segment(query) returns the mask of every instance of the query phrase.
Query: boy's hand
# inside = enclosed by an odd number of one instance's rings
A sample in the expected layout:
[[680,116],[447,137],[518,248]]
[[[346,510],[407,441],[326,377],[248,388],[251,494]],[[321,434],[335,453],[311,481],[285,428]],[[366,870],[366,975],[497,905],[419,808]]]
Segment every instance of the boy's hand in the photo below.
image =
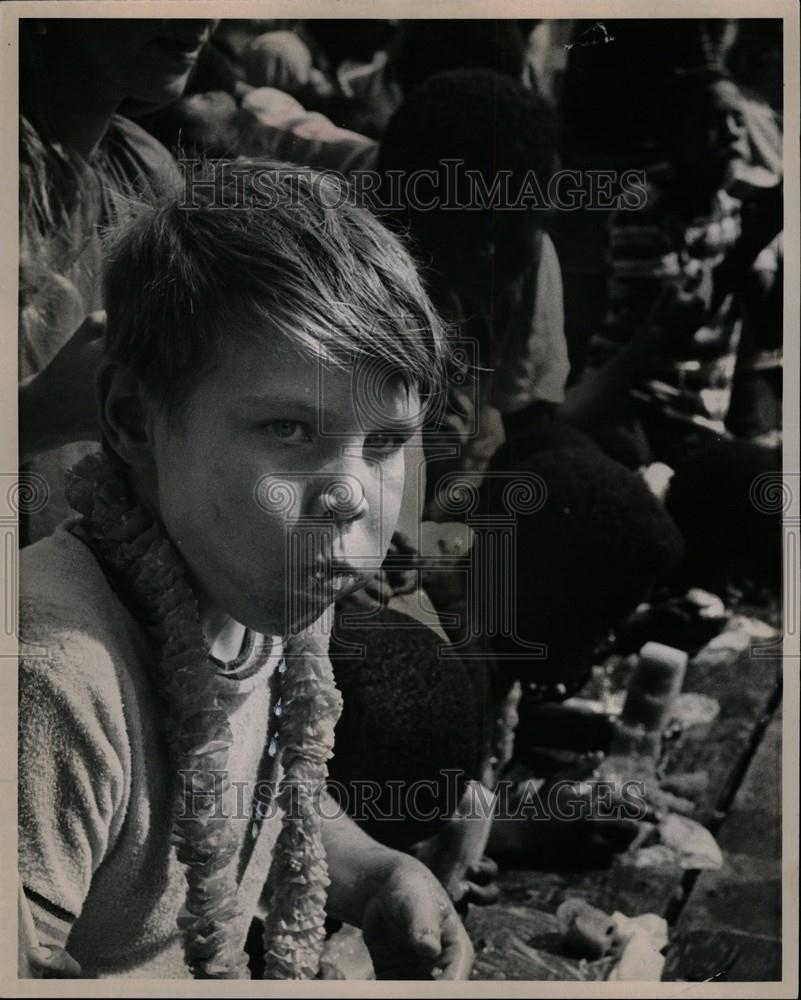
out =
[[411,858],[404,858],[391,869],[387,878],[367,902],[362,919],[363,934],[371,955],[377,979],[418,980],[434,979],[464,980],[469,978],[473,960],[473,949],[467,934],[447,894],[436,878],[420,863]]
[[379,844],[362,831],[348,816],[341,812],[325,792],[328,803],[336,809],[321,825],[331,881],[328,893],[327,910],[330,916],[361,927],[378,979],[467,979],[472,966],[473,950],[465,930],[445,890],[435,876],[418,860]]
[[26,953],[28,968],[26,978],[84,978],[80,966],[66,951],[45,946],[40,946]]

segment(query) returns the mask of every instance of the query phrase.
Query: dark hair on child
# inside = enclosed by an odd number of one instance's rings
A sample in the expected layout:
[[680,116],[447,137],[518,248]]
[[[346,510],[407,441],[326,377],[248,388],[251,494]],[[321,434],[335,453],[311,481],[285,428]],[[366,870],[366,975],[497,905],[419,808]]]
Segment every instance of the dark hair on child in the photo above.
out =
[[334,363],[365,363],[381,377],[396,375],[424,398],[438,398],[446,362],[446,344],[440,321],[424,290],[408,252],[370,212],[354,204],[346,187],[334,177],[269,161],[209,161],[198,171],[192,162],[183,187],[153,205],[143,206],[134,219],[120,227],[109,239],[106,284],[108,357],[132,370],[153,399],[174,417],[201,376],[221,361],[234,339],[283,336],[314,358],[323,354]]
[[708,65],[686,70],[677,71],[668,78],[663,87],[659,103],[661,109],[659,118],[664,139],[669,137],[688,114],[688,111],[697,105],[699,94],[715,84],[726,82],[736,85],[731,75],[719,65]]
[[397,55],[393,61],[394,76],[403,91],[407,94],[427,79],[441,72],[468,67],[489,69],[517,80],[521,79],[525,63],[525,46],[519,24],[515,21],[482,19],[446,20],[404,20],[400,30]]
[[335,66],[348,59],[364,62],[369,61],[375,53],[391,42],[395,29],[391,21],[385,18],[376,19],[358,18],[333,18],[323,19],[311,18],[303,22],[303,29],[321,48],[330,62]]
[[408,95],[389,123],[379,149],[379,169],[411,172],[423,169],[438,169],[444,159],[462,160],[465,170],[479,171],[488,182],[500,171],[510,171],[513,180],[519,182],[533,171],[544,190],[555,164],[557,145],[557,120],[549,104],[518,81],[487,69],[460,69],[439,74],[428,79]]

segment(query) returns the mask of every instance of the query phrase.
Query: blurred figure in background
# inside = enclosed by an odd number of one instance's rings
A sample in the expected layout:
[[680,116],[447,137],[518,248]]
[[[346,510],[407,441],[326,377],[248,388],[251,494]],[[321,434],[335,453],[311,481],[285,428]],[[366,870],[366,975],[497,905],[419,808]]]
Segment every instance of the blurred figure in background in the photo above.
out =
[[45,507],[21,521],[26,543],[48,533],[67,513],[62,501],[64,468],[74,463],[97,437],[93,387],[94,368],[99,355],[102,317],[93,314],[103,306],[100,278],[102,258],[100,230],[125,210],[126,199],[158,190],[175,178],[175,165],[166,150],[143,129],[115,112],[131,96],[148,105],[165,104],[179,97],[210,29],[211,21],[24,19],[20,26],[20,301],[19,360],[20,450],[23,471],[36,472],[46,478],[49,500]]
[[[332,103],[341,89],[331,65],[301,22],[255,21],[221,21],[199,57],[182,96],[168,105],[156,109],[138,106],[130,110],[138,122],[172,151],[182,156],[206,155],[217,158],[264,157],[348,174],[371,158],[373,144],[369,138],[341,126],[342,116],[331,118]],[[368,22],[368,29],[338,30],[336,58],[341,59],[349,38],[355,52],[368,51],[383,36],[374,25],[386,26],[385,22]]]
[[[396,22],[388,19],[311,19],[288,21],[222,21],[213,41],[226,55],[240,81],[251,87],[270,87],[292,96],[306,109],[320,112],[342,127],[372,135],[395,106],[394,88],[383,86],[381,70],[386,62],[386,47],[392,44]],[[382,111],[380,104],[385,98],[390,101],[389,111]]]
[[[678,78],[668,89],[664,112],[664,146],[669,159],[648,171],[645,204],[637,211],[616,211],[611,220],[609,310],[604,329],[591,344],[590,365],[608,368],[612,357],[634,356],[643,325],[652,327],[651,350],[631,366],[629,392],[614,399],[596,395],[594,437],[608,453],[633,469],[659,463],[676,472],[666,492],[666,502],[688,542],[684,582],[717,588],[767,586],[777,593],[780,582],[780,519],[754,506],[749,490],[757,478],[781,469],[781,386],[783,190],[780,177],[753,163],[742,96],[734,82],[719,70],[702,69]],[[655,322],[652,311],[667,297],[676,303],[666,323]],[[575,389],[576,397],[589,389],[598,377],[593,369]],[[753,559],[753,540],[763,538],[758,559]]]
[[[276,21],[270,31],[259,32],[262,22],[221,22],[198,61],[183,98],[170,107],[137,119],[170,148],[199,151],[214,156],[237,155],[265,155],[320,169],[335,169],[345,173],[375,167],[375,148],[366,149],[371,139],[379,139],[406,94],[439,71],[479,66],[522,81],[529,79],[524,35],[516,20],[405,20],[395,29],[382,22],[337,22],[335,30],[316,22],[297,22],[291,30]],[[385,47],[372,50],[383,41]]]
[[[642,208],[617,211],[611,220],[609,310],[602,334],[593,339],[590,364],[596,369],[630,342],[662,295],[679,294],[680,306],[651,357],[644,357],[638,371],[632,371],[629,399],[610,401],[617,411],[600,438],[625,464],[643,465],[658,460],[674,466],[699,447],[730,435],[727,425],[738,354],[746,346],[741,342],[744,316],[764,315],[765,305],[775,293],[779,274],[776,239],[782,225],[781,186],[756,187],[749,166],[750,154],[740,91],[720,70],[700,70],[679,78],[669,86],[664,106],[664,145],[669,161],[649,169]],[[774,424],[760,430],[775,430],[778,412],[766,416]]]
[[550,408],[562,402],[568,366],[563,327],[561,278],[556,253],[545,229],[546,212],[530,206],[499,210],[477,199],[469,174],[482,178],[485,192],[491,192],[496,177],[508,172],[510,190],[518,192],[531,171],[545,184],[555,166],[556,122],[548,104],[517,81],[487,70],[457,70],[432,77],[410,94],[393,118],[379,148],[379,171],[386,178],[390,171],[439,171],[443,160],[462,161],[453,195],[459,208],[427,208],[408,203],[394,216],[394,224],[409,230],[435,300],[455,329],[457,338],[469,344],[479,376],[453,385],[444,425],[460,446],[459,458],[429,463],[429,498],[434,496],[437,479],[448,471],[482,472],[504,439],[504,424],[536,404]]
[[[660,106],[657,98],[676,69],[720,64],[736,30],[734,21],[722,19],[680,19],[658,20],[644,18],[603,21],[577,20],[566,50],[567,62],[558,104],[564,123],[562,152],[563,166],[569,169],[622,171],[649,166],[663,155],[660,149]],[[584,367],[589,341],[602,325],[607,307],[606,229],[611,211],[595,206],[558,214],[554,222],[554,238],[562,265],[565,284],[566,331],[571,361],[571,381],[577,381]]]
[[523,81],[526,67],[525,37],[518,21],[505,20],[426,20],[402,21],[392,64],[395,78],[404,94],[408,94],[425,81],[438,73],[456,69],[483,68]]

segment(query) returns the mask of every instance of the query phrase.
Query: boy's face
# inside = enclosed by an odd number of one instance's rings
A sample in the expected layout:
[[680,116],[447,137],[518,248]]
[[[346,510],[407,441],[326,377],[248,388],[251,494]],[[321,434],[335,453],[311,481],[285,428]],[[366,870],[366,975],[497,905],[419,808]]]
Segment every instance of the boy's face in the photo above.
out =
[[378,380],[362,369],[336,369],[303,356],[281,336],[273,336],[270,343],[238,342],[224,362],[195,386],[184,412],[171,429],[161,416],[153,420],[153,445],[159,510],[169,535],[183,555],[204,600],[242,624],[265,634],[283,634],[311,623],[341,594],[359,587],[376,572],[385,554],[398,516],[404,478],[404,443],[415,431],[420,415],[417,394],[407,393],[398,379]]
[[750,156],[742,97],[737,87],[729,81],[720,81],[711,84],[699,92],[684,116],[674,138],[675,158],[677,165],[707,180],[710,185],[722,185],[735,162],[748,160]]

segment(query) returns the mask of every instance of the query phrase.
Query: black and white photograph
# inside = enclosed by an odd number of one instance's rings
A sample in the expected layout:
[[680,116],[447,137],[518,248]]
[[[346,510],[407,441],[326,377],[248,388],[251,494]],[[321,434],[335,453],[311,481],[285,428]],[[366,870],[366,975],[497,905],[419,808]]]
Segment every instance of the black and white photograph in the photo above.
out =
[[179,980],[232,980],[230,996],[248,980],[337,980],[352,995],[539,996],[566,982],[577,995],[678,996],[797,995],[799,579],[799,8],[791,2],[569,4],[519,3],[289,3],[31,2],[3,4],[3,377],[7,377],[0,507],[4,565],[2,815],[6,843],[3,996],[103,995],[88,980],[137,980],[135,996],[201,996]]

